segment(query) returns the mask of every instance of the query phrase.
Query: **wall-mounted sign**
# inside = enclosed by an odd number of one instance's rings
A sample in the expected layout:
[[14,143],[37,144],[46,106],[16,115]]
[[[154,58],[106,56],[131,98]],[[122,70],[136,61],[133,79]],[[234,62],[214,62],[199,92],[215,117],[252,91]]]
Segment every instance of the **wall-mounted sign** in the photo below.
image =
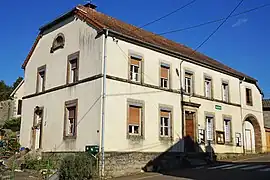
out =
[[215,109],[218,110],[222,110],[222,106],[218,105],[215,105]]
[[217,144],[224,144],[225,143],[224,132],[222,131],[216,131],[216,136]]

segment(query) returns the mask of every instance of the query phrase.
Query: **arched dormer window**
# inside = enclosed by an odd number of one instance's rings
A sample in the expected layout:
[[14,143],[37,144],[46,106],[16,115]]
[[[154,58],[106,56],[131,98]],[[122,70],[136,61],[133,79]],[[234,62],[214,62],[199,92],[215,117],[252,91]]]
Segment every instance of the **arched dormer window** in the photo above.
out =
[[59,33],[54,40],[52,45],[51,50],[50,52],[52,53],[57,50],[63,48],[64,48],[65,40],[64,34],[60,33]]

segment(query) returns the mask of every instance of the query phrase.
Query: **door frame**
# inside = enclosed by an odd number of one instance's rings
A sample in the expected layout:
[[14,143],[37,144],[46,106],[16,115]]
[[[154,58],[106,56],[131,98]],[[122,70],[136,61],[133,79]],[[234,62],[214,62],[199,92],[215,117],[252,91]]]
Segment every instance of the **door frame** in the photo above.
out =
[[[37,108],[35,108],[34,110],[33,123],[32,121],[31,137],[32,141],[31,142],[31,149],[34,150],[35,150],[36,144],[36,131],[35,127],[34,129],[37,118],[37,116],[38,116],[36,112]],[[38,149],[41,149],[42,147],[42,143],[43,131],[43,127],[44,111],[44,107],[39,107],[39,109],[42,113],[41,117],[41,121],[39,126],[40,130],[39,135],[39,145]]]

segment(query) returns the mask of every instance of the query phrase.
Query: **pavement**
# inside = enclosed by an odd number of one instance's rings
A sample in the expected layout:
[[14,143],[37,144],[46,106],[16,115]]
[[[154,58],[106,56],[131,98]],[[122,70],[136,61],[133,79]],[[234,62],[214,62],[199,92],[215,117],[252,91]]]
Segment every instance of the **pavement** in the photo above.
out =
[[181,169],[166,172],[158,173],[142,173],[137,175],[125,177],[117,178],[113,180],[235,180],[239,180],[243,179],[248,180],[270,180],[270,155],[263,155],[263,156],[235,161],[230,162],[226,161],[222,162],[218,162],[212,165],[199,166],[197,167]]

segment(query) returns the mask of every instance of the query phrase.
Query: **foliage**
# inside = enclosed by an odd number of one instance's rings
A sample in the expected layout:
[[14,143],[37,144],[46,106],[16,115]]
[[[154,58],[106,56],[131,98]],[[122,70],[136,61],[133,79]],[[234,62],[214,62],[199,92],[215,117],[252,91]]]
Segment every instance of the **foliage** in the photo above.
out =
[[20,131],[21,119],[21,117],[17,118],[13,118],[4,122],[6,123],[3,125],[4,130],[5,129],[11,129],[13,132]]
[[59,173],[60,180],[64,180],[91,179],[95,176],[97,171],[96,170],[97,166],[96,165],[96,159],[87,153],[82,153],[74,155],[69,155],[64,158],[60,166]]
[[12,86],[7,85],[2,79],[0,82],[0,101],[4,101],[9,99],[9,97],[12,92],[19,84],[23,79],[22,77],[18,77],[16,81],[14,82]]
[[47,169],[49,170],[55,168],[55,163],[49,158],[40,158],[37,156],[33,156],[29,155],[25,157],[25,168],[27,169],[38,170],[38,171],[43,169]]

